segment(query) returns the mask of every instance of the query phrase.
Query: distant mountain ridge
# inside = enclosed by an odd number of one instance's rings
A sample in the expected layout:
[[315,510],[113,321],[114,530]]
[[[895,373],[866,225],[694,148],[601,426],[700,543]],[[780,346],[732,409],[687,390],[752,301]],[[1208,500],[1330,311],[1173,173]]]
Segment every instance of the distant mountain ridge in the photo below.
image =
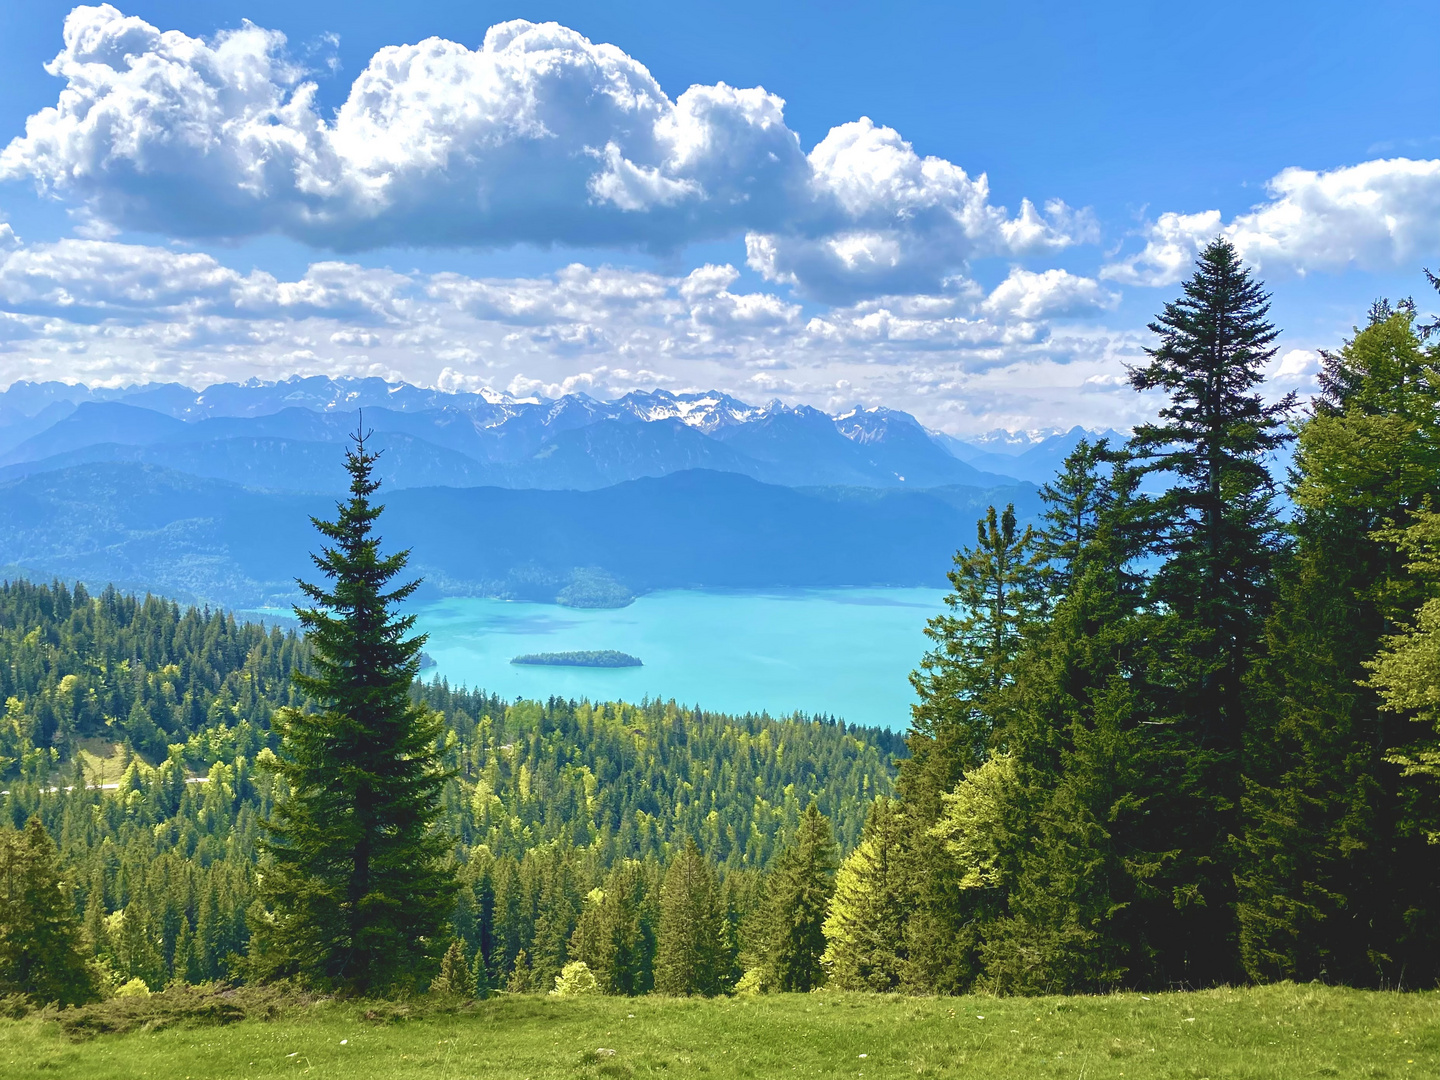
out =
[[[1021,517],[1033,520],[1040,507],[1035,487],[1021,483],[998,489],[947,487],[924,490],[845,488],[796,490],[725,472],[691,470],[587,491],[420,487],[387,492],[383,530],[387,547],[413,549],[409,570],[424,578],[427,595],[481,595],[591,606],[620,606],[636,593],[669,588],[748,588],[867,585],[943,585],[952,553],[973,535],[975,521],[991,502],[1014,502]],[[295,577],[314,574],[307,554],[317,542],[309,515],[330,515],[335,501],[328,495],[262,491],[140,463],[100,462],[0,481],[0,576],[113,582],[122,588],[244,609],[285,606],[298,599]]]
[[990,487],[1046,480],[1084,432],[1078,428],[1027,441],[1024,453],[999,453],[952,437],[927,430],[912,415],[887,408],[857,408],[833,416],[812,407],[775,401],[756,406],[719,392],[634,391],[609,402],[574,393],[557,399],[519,398],[489,390],[453,393],[375,379],[313,377],[214,385],[199,391],[173,383],[111,389],[54,383],[16,383],[0,396],[0,481],[101,461],[147,465],[271,491],[330,492],[344,485],[335,449],[354,430],[359,409],[383,450],[381,476],[390,487],[452,486],[592,490],[631,480],[700,469],[740,474],[770,484],[795,487],[840,486],[889,488]]

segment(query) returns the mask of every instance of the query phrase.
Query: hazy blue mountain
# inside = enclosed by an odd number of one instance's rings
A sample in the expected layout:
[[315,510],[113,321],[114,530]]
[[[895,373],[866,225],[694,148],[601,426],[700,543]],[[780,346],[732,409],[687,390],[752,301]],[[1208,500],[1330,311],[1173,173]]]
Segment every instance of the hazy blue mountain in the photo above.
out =
[[379,378],[310,376],[293,378],[272,383],[253,379],[244,383],[212,385],[199,392],[180,387],[185,393],[171,394],[168,386],[160,397],[153,396],[147,387],[121,398],[189,420],[227,416],[236,417],[262,416],[296,407],[318,412],[352,412],[357,409],[384,408],[400,411],[420,411],[458,404],[478,408],[506,398],[502,395],[454,393],[387,382]]
[[591,490],[638,478],[663,476],[689,469],[706,469],[754,476],[761,471],[757,464],[720,442],[675,419],[646,422],[634,420],[608,419],[562,431],[545,441],[528,461],[510,465],[510,488],[561,488]]
[[931,487],[959,483],[973,485],[1002,484],[1009,482],[1010,474],[962,462],[969,467],[957,471],[954,456],[937,445],[933,436],[908,413],[884,408],[857,409],[835,418],[835,428],[859,448],[863,456],[867,456],[873,468],[893,470],[892,474],[908,485]]
[[53,401],[44,405],[38,412],[29,415],[16,411],[8,417],[0,411],[0,458],[28,439],[48,429],[69,415],[77,407],[69,401]]
[[112,582],[128,590],[161,592],[177,600],[246,605],[294,593],[293,576],[306,570],[304,555],[314,538],[307,515],[331,508],[322,497],[255,493],[243,487],[147,466],[106,463],[53,471],[0,484],[0,576],[59,577],[97,583]]
[[[431,594],[481,594],[554,601],[563,592],[611,590],[620,594],[675,587],[744,587],[943,583],[954,549],[973,540],[974,521],[991,501],[1014,501],[1023,517],[1034,518],[1037,494],[1029,484],[989,491],[951,487],[929,491],[858,489],[798,490],[765,484],[735,473],[694,470],[587,491],[432,487],[387,491],[386,543],[413,549],[412,564]],[[332,497],[258,490],[142,464],[110,462],[76,466],[0,482],[0,576],[77,578],[244,608],[287,603],[295,597],[293,578],[313,571],[306,556],[318,540],[307,518],[333,510]]]
[[1053,436],[1038,443],[1014,458],[1014,464],[1007,474],[1039,484],[1048,481],[1061,467],[1065,459],[1083,438],[1093,443],[1103,438],[1108,439],[1112,447],[1120,447],[1126,442],[1127,436],[1112,429],[1096,433],[1087,431],[1078,425],[1063,434]]
[[48,428],[33,435],[14,447],[0,459],[0,464],[40,460],[80,449],[96,443],[140,445],[162,441],[166,436],[190,430],[185,423],[155,411],[117,402],[84,402]]
[[[845,432],[835,418],[808,406],[772,409],[745,422],[718,428],[716,437],[735,450],[762,464],[759,475],[768,482],[793,486],[834,485],[893,487],[908,485],[923,487],[956,484],[993,486],[1011,483],[1011,478],[984,474],[942,451],[910,417],[910,425],[890,423],[863,440]],[[861,425],[851,422],[849,432],[859,434]]]
[[1126,442],[1127,436],[1112,429],[1096,433],[1077,426],[1065,432],[1046,433],[1033,437],[1025,433],[993,433],[980,445],[942,434],[932,436],[938,444],[973,467],[1042,485],[1053,477],[1082,437],[1093,442],[1101,438],[1108,438],[1114,447]]
[[[86,464],[101,463],[129,463],[171,469],[198,477],[229,481],[260,490],[300,492],[338,492],[349,480],[342,468],[338,443],[275,438],[239,436],[177,443],[165,442],[137,445],[98,443],[37,461],[23,462],[0,467],[0,481]],[[505,467],[486,464],[401,433],[376,433],[372,445],[383,453],[376,473],[391,487],[438,485],[462,487],[509,482],[511,478]]]

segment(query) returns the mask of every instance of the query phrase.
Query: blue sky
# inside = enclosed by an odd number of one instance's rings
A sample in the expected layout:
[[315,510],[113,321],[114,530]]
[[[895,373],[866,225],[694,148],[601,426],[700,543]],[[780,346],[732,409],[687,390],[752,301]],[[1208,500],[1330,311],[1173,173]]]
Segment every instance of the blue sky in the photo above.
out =
[[606,396],[637,386],[726,389],[744,398],[901,407],[945,430],[1129,424],[1154,406],[1123,388],[1123,363],[1146,344],[1145,322],[1174,292],[1196,244],[1225,229],[1272,288],[1284,336],[1273,388],[1309,387],[1317,349],[1335,346],[1376,295],[1422,294],[1421,265],[1440,266],[1440,10],[1432,4],[969,4],[191,3],[84,9],[39,1],[0,9],[0,351],[0,386],[18,378],[205,381],[319,372],[387,375],[431,384],[549,394],[572,388]]

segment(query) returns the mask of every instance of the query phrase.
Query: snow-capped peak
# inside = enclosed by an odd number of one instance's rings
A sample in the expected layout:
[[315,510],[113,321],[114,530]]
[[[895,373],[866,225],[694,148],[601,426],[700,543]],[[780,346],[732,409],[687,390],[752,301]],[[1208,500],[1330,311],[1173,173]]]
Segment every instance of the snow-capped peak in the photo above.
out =
[[762,414],[764,410],[747,404],[719,391],[676,393],[660,389],[650,391],[633,391],[618,399],[615,403],[643,421],[654,421],[676,419],[705,433],[733,424],[744,423]]

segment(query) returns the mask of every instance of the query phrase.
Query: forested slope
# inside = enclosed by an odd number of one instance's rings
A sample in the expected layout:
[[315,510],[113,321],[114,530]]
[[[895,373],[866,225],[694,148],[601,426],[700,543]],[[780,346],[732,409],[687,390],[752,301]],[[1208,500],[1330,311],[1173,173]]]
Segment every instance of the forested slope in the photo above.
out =
[[[160,986],[178,972],[193,981],[225,975],[250,938],[259,819],[272,809],[274,780],[254,763],[271,750],[270,716],[282,704],[301,704],[288,676],[308,659],[307,645],[294,635],[155,598],[13,582],[0,586],[0,764],[6,789],[0,810],[16,827],[38,813],[58,843],[88,929],[118,973]],[[507,979],[522,949],[525,978],[536,963],[542,983],[557,970],[587,895],[614,865],[637,859],[655,879],[676,845],[692,838],[738,882],[767,865],[792,836],[806,804],[814,798],[847,846],[856,843],[871,800],[891,790],[894,757],[904,749],[898,735],[819,719],[722,716],[668,703],[507,702],[437,682],[414,692],[445,717],[444,762],[455,774],[444,791],[445,823],[473,888],[469,932],[476,948],[500,936],[492,977]],[[552,957],[535,948],[536,924],[551,926]]]

